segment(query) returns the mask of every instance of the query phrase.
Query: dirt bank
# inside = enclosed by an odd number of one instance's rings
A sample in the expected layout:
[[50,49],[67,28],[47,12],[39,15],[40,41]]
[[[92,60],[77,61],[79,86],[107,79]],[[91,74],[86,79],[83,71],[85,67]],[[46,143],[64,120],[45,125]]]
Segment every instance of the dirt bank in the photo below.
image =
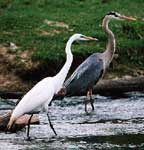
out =
[[[8,44],[6,45],[0,45],[0,87],[0,91],[26,91],[30,89],[34,84],[43,78],[47,76],[52,76],[56,74],[61,68],[63,65],[65,60],[53,61],[46,62],[42,61],[36,61],[32,60],[32,58],[33,52],[29,50],[21,51],[18,50],[14,51],[11,50],[9,45]],[[77,63],[80,64],[83,59],[84,58],[81,58],[77,59],[77,57],[75,57],[78,61],[74,64],[72,70],[75,68]]]
[[[27,91],[37,82],[43,78],[47,76],[52,76],[56,74],[61,68],[66,60],[48,61],[36,61],[32,60],[33,51],[31,50],[19,51],[21,50],[12,51],[9,46],[10,45],[0,45],[0,91]],[[88,56],[78,56],[74,55],[74,60],[71,68],[71,72]],[[112,69],[105,75],[105,79],[116,78],[118,73],[115,74],[112,70]],[[131,75],[136,76],[140,75],[144,75],[144,71],[136,69],[135,70],[131,70]],[[119,67],[116,61],[113,61],[111,68]]]

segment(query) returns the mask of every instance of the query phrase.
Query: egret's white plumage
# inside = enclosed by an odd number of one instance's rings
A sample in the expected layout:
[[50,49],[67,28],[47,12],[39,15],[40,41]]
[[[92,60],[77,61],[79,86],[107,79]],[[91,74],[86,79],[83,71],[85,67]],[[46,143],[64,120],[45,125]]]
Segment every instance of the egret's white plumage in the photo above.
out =
[[12,118],[16,118],[15,119],[28,112],[37,111],[35,110],[40,110],[41,108],[45,109],[45,108],[52,98],[54,93],[54,87],[52,82],[52,78],[50,77],[46,77],[48,78],[45,78],[36,84],[22,99],[19,103],[14,110],[12,114]]
[[27,113],[43,109],[47,114],[48,112],[48,105],[52,99],[55,93],[56,94],[61,89],[64,81],[69,70],[73,60],[73,56],[71,52],[71,46],[74,41],[79,40],[97,40],[94,38],[88,37],[81,34],[73,34],[75,35],[71,36],[66,45],[66,50],[65,48],[67,59],[66,57],[66,61],[64,65],[60,71],[57,75],[53,77],[49,77],[45,78],[39,82],[27,93],[25,95],[15,108],[12,114],[9,122],[7,127],[10,129],[15,120],[24,114]]

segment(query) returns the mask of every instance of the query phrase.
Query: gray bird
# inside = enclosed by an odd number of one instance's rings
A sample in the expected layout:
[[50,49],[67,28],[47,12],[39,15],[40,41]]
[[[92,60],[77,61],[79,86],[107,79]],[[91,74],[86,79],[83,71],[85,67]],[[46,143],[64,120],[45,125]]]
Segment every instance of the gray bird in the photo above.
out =
[[115,50],[115,39],[114,35],[108,26],[110,19],[127,20],[136,20],[135,18],[129,17],[124,16],[119,14],[120,13],[114,12],[113,11],[106,14],[103,19],[102,24],[103,31],[105,32],[108,37],[108,44],[107,42],[106,50],[102,53],[95,53],[89,56],[83,63],[78,66],[74,72],[70,77],[64,84],[64,86],[66,89],[66,95],[64,96],[69,96],[78,95],[78,93],[85,93],[87,96],[84,101],[85,105],[85,112],[88,113],[87,109],[88,97],[91,99],[89,100],[93,111],[94,109],[94,108],[92,96],[92,90],[94,86],[103,76],[106,70],[109,66],[113,58]]

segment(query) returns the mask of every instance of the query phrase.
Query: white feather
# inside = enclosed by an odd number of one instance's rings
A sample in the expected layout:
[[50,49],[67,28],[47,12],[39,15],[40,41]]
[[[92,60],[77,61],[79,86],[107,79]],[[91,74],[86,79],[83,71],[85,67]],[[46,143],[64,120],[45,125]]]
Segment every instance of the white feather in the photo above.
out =
[[75,35],[71,36],[66,45],[66,49],[65,49],[67,57],[66,61],[64,65],[60,71],[56,76],[52,77],[48,77],[44,79],[39,82],[27,93],[25,95],[19,103],[15,108],[11,116],[10,120],[8,124],[8,128],[11,128],[12,123],[18,118],[24,114],[27,113],[34,111],[38,109],[43,109],[46,113],[48,110],[48,105],[51,101],[55,93],[57,93],[61,88],[63,84],[69,70],[73,60],[73,56],[71,52],[71,47],[72,43],[76,40],[85,40],[81,37],[87,37],[80,34],[73,34]]

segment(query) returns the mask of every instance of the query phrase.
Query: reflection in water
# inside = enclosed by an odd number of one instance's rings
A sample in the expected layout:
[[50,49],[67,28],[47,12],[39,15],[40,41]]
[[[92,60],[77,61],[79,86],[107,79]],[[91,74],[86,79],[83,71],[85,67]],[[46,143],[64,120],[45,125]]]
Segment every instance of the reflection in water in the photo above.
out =
[[[121,150],[130,149],[144,149],[144,94],[140,93],[128,93],[126,97],[120,98],[114,98],[98,96],[94,96],[95,100],[95,111],[90,114],[92,115],[86,115],[83,108],[83,97],[78,97],[66,98],[62,101],[55,101],[52,105],[49,110],[52,122],[59,136],[55,137],[48,124],[47,118],[45,114],[39,114],[40,121],[40,125],[32,125],[31,128],[30,134],[32,138],[32,141],[27,141],[26,136],[25,129],[16,133],[8,134],[0,133],[0,149],[5,149],[9,150],[13,149],[30,150],[37,149],[42,150],[46,149],[53,150],[79,150],[110,149],[108,150],[115,149]],[[0,101],[0,114],[3,114],[6,110],[4,109],[12,109],[15,105],[12,103],[5,103],[5,101]]]

